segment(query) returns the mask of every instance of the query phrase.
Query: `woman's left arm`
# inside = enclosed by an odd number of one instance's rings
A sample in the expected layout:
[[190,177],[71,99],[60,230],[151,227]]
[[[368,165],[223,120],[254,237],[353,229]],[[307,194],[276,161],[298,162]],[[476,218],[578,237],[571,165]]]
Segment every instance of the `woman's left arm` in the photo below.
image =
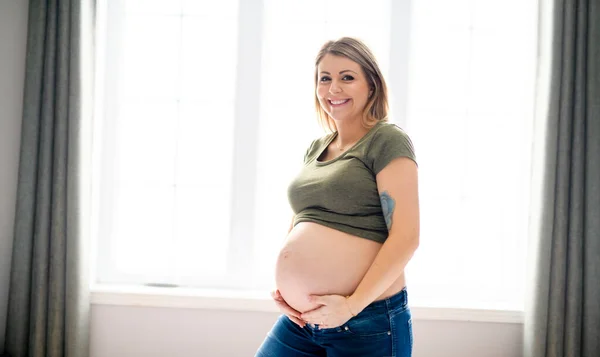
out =
[[352,314],[357,314],[389,288],[400,276],[419,245],[420,222],[418,190],[418,171],[416,163],[408,158],[403,157],[395,159],[377,174],[376,178],[384,215],[388,229],[389,235],[370,267],[355,291],[347,300]]
[[323,327],[335,327],[349,320],[352,315],[356,315],[383,293],[400,277],[419,244],[419,225],[418,175],[416,163],[408,158],[402,157],[393,160],[377,174],[376,179],[385,219],[389,233],[387,239],[380,249],[374,260],[353,294],[348,298],[338,295],[309,296],[309,301],[316,303],[320,306],[302,314],[300,318],[309,323],[316,323]]

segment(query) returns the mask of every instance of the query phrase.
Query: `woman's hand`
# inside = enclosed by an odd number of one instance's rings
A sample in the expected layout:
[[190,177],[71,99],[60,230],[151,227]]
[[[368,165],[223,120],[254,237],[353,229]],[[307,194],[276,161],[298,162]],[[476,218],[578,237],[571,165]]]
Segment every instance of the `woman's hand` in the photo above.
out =
[[323,295],[321,296],[311,295],[308,300],[321,306],[300,315],[300,318],[306,322],[312,324],[318,324],[320,328],[332,328],[340,326],[355,316],[350,307],[348,300],[345,296],[337,295]]
[[274,290],[276,291],[271,292],[271,296],[275,301],[281,312],[287,316],[292,322],[296,323],[299,327],[304,328],[306,321],[302,320],[300,312],[290,307],[280,294],[279,290]]

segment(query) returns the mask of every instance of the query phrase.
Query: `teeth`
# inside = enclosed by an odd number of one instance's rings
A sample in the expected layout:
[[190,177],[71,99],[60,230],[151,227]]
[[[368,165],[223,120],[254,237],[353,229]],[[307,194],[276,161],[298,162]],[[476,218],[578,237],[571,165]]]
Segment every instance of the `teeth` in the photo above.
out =
[[340,100],[336,101],[330,100],[331,103],[335,105],[342,104],[348,101],[348,99],[344,100]]

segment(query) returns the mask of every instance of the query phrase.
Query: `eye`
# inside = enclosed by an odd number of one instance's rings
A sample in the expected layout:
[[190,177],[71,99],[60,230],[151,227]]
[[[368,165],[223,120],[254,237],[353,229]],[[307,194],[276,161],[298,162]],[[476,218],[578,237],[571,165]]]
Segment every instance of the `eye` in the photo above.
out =
[[349,81],[354,80],[354,77],[350,75],[345,75],[342,79],[345,81]]
[[327,76],[324,76],[320,78],[320,82],[325,82],[330,80],[331,78]]

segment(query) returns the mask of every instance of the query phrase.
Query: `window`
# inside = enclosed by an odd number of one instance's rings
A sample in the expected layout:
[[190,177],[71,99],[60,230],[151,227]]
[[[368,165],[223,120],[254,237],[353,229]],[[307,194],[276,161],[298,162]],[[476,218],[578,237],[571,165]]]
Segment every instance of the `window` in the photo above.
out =
[[536,46],[537,3],[533,1],[457,1],[419,0],[413,2],[413,20],[407,127],[412,135],[420,160],[421,233],[422,243],[407,272],[412,289],[412,298],[424,304],[463,307],[493,307],[523,309],[525,264],[528,228],[529,185],[531,157]]
[[97,61],[104,83],[100,105],[99,145],[100,179],[97,186],[98,277],[100,282],[126,283],[195,284],[216,284],[226,276],[228,256],[234,130],[238,21],[237,1],[225,0],[217,2],[128,0],[105,2],[107,22],[104,46]]
[[519,3],[519,13],[511,13],[517,2],[416,0],[409,3],[386,0],[315,0],[296,2],[269,0],[204,2],[191,0],[173,1],[112,0],[102,3],[104,26],[99,28],[97,117],[96,124],[95,227],[97,246],[97,279],[99,283],[154,284],[241,289],[269,289],[272,285],[273,267],[278,249],[283,245],[292,214],[287,202],[286,186],[302,164],[303,154],[311,140],[323,133],[316,120],[313,105],[314,56],[325,41],[343,36],[358,36],[372,48],[388,81],[393,120],[407,130],[415,144],[419,161],[422,226],[421,247],[407,270],[413,303],[440,306],[521,308],[525,257],[535,58],[536,2]]

